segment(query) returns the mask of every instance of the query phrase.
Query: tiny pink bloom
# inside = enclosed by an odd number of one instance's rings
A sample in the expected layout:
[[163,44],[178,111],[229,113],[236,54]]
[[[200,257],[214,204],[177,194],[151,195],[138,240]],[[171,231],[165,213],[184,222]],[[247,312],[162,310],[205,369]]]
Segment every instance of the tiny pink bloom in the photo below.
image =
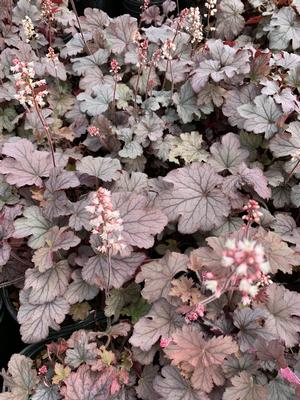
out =
[[171,338],[161,338],[160,342],[160,346],[161,348],[165,348],[169,345],[172,340]]
[[201,303],[199,303],[196,308],[196,310],[195,310],[198,316],[203,317],[205,310],[204,304],[203,306]]
[[44,365],[40,367],[38,371],[40,375],[46,375],[48,371],[48,369],[46,365]]
[[300,385],[300,378],[288,367],[284,368],[281,368],[279,371],[279,373],[283,379],[287,380],[288,382],[293,384]]

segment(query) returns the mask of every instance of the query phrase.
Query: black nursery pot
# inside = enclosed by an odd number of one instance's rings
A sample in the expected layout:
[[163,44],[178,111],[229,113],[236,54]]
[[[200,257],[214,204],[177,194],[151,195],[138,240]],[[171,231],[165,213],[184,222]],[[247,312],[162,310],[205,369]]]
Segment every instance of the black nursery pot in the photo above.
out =
[[[145,0],[123,0],[123,12],[131,15],[134,17],[139,17],[139,16],[141,12],[141,6],[143,5],[144,1]],[[165,1],[163,0],[151,0],[150,4],[151,6],[154,5],[160,6]]]

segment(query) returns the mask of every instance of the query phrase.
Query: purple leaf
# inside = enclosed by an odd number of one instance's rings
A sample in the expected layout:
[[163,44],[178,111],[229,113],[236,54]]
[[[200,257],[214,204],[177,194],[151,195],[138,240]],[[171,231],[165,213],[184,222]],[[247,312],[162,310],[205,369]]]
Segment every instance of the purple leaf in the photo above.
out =
[[109,277],[110,275],[110,287],[119,288],[126,282],[132,278],[137,268],[141,265],[145,258],[144,253],[133,253],[127,257],[117,256],[113,256],[111,259],[111,265],[109,268],[109,262],[107,257],[102,255],[97,255],[88,259],[82,270],[82,278],[91,285],[94,285],[104,290],[107,286]]
[[140,195],[129,193],[120,192],[112,194],[112,201],[115,209],[119,211],[121,216],[123,229],[122,232],[122,239],[129,245],[141,248],[150,248],[154,243],[154,235],[161,233],[168,221],[166,216],[159,210],[149,206],[147,197]]
[[8,156],[0,162],[0,173],[4,174],[8,183],[20,187],[27,185],[35,185],[41,187],[42,185],[42,181],[41,177],[48,177],[51,169],[53,167],[51,159],[51,155],[49,152],[36,150],[31,142],[26,139],[19,139],[17,141],[5,144],[2,149],[2,154]]
[[164,366],[161,372],[162,376],[157,376],[154,381],[154,387],[157,393],[161,396],[163,400],[209,400],[206,394],[202,391],[193,389],[187,380],[182,376],[177,368],[172,366]]
[[198,230],[203,231],[208,231],[221,225],[225,217],[228,216],[230,209],[229,203],[226,197],[219,188],[223,181],[223,178],[217,174],[207,165],[199,163],[195,163],[190,166],[171,171],[164,179],[164,182],[173,183],[173,188],[162,192],[158,199],[158,204],[164,213],[173,221],[178,218],[179,219],[178,230],[182,233],[193,233]]
[[26,274],[24,289],[28,289],[28,301],[32,304],[42,304],[52,302],[56,297],[63,296],[68,286],[71,271],[68,264],[67,260],[62,260],[55,264],[54,264],[53,268],[41,273],[38,269],[27,269]]
[[98,294],[99,290],[95,285],[91,285],[84,281],[82,277],[81,270],[77,269],[72,273],[72,277],[73,281],[69,285],[64,295],[65,299],[70,303],[68,304],[74,304],[78,302],[82,302],[85,300],[92,300]]
[[181,316],[175,312],[175,308],[164,299],[161,299],[154,303],[149,313],[144,317],[143,317],[135,324],[133,333],[129,341],[134,346],[139,347],[143,350],[146,351],[150,350],[153,344],[155,344],[160,337],[170,338],[175,330],[182,325],[183,320]]
[[16,238],[23,238],[29,236],[28,244],[31,248],[36,249],[42,247],[45,243],[45,236],[50,228],[50,224],[48,220],[43,216],[39,207],[35,206],[24,208],[23,217],[16,220],[14,224],[15,231],[13,236]]
[[137,30],[137,20],[128,15],[123,15],[118,17],[111,21],[106,31],[106,36],[109,46],[115,54],[120,54],[127,50],[129,45],[133,42],[134,36]]
[[61,327],[58,325],[64,321],[65,316],[69,311],[69,306],[65,299],[58,297],[53,301],[51,302],[39,305],[34,305],[28,302],[29,292],[27,291],[20,291],[20,306],[17,317],[18,321],[21,325],[20,332],[22,336],[22,340],[26,343],[36,343],[47,337],[49,333],[49,328],[57,330]]
[[185,255],[173,252],[172,253],[168,252],[162,259],[156,260],[146,264],[141,267],[141,270],[136,277],[136,282],[140,283],[144,281],[145,285],[141,293],[145,299],[152,303],[161,298],[165,298],[170,301],[169,293],[171,288],[171,282],[178,272],[187,270],[188,257]]
[[64,396],[64,400],[109,400],[110,396],[110,387],[111,381],[110,381],[107,373],[102,373],[102,376],[98,373],[91,371],[89,365],[81,365],[76,372],[72,372],[68,378],[64,380],[65,387],[61,391]]
[[240,142],[238,136],[232,133],[228,133],[221,138],[221,143],[215,143],[210,147],[211,157],[208,162],[218,172],[228,169],[231,173],[243,162],[248,158],[249,152],[241,147]]
[[13,354],[8,364],[8,374],[4,373],[4,384],[8,387],[10,391],[7,395],[7,398],[3,391],[3,400],[7,399],[16,400],[27,400],[29,396],[38,383],[39,380],[36,372],[33,368],[33,360],[22,355],[18,354]]
[[80,173],[85,174],[96,177],[106,182],[114,180],[119,176],[119,170],[121,170],[121,164],[117,159],[113,159],[108,157],[105,158],[99,157],[94,158],[90,156],[82,158],[77,164],[77,169]]
[[74,368],[79,367],[82,363],[86,363],[90,364],[97,359],[97,345],[95,342],[89,343],[89,335],[87,331],[80,329],[82,330],[75,331],[72,335],[68,340],[68,350],[66,351],[66,355],[65,362],[70,366]]

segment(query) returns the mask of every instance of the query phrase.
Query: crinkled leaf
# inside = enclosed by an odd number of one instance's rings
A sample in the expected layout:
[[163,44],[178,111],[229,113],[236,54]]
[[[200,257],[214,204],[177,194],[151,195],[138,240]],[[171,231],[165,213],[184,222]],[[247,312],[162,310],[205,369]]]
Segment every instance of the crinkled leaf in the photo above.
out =
[[176,108],[179,116],[182,120],[184,124],[192,121],[195,117],[200,117],[201,113],[197,104],[197,98],[193,89],[189,81],[188,81],[183,85],[182,85],[180,89],[180,93],[175,93],[173,97],[174,103],[176,104]]
[[300,184],[293,186],[291,192],[291,200],[293,204],[297,207],[300,207]]
[[12,17],[12,21],[18,25],[22,24],[22,20],[27,16],[34,22],[40,20],[41,16],[39,9],[33,4],[32,4],[26,0],[18,0],[17,5],[13,8]]
[[29,236],[28,244],[31,248],[36,249],[42,247],[45,243],[45,236],[50,228],[50,224],[47,220],[42,214],[40,208],[36,206],[32,206],[24,209],[23,217],[16,220],[14,224],[15,231],[13,236],[16,238],[23,238]]
[[39,385],[35,391],[34,395],[31,398],[31,400],[59,400],[61,399],[61,395],[60,397],[58,386],[54,385],[53,386]]
[[110,287],[119,288],[126,282],[132,278],[137,268],[141,265],[145,258],[144,253],[133,253],[127,257],[117,256],[113,256],[111,259],[111,264],[109,267],[108,257],[101,255],[97,255],[88,259],[82,270],[82,278],[91,285],[94,285],[104,290],[107,286],[109,277],[110,275]]
[[242,371],[239,375],[234,377],[231,379],[232,387],[226,388],[225,392],[223,396],[223,400],[255,400],[259,399],[263,400],[267,400],[267,387],[256,383],[253,377],[248,372]]
[[[72,56],[76,55],[80,53],[84,50],[85,46],[81,33],[74,33],[72,39],[67,42],[65,46],[61,49],[60,53],[63,58],[65,58],[68,56]],[[90,32],[85,32],[83,34],[85,41],[92,39],[92,33]]]
[[276,378],[269,383],[267,387],[268,391],[268,400],[294,400],[295,398],[295,391],[293,387],[292,387],[282,380],[278,378]]
[[298,332],[300,332],[300,321],[292,316],[300,317],[300,294],[288,290],[283,287],[276,284],[273,284],[267,288],[267,292],[268,298],[264,307],[263,308],[267,314],[265,325],[266,330],[285,343],[287,347],[291,347],[298,343]]
[[179,158],[180,159],[184,160],[185,164],[189,164],[195,161],[207,161],[208,155],[207,151],[203,149],[203,144],[202,135],[195,131],[192,132],[180,134],[180,137],[174,137],[171,143],[171,149],[168,156],[169,161],[180,164]]
[[88,199],[82,199],[77,202],[73,203],[69,203],[69,208],[71,215],[69,221],[69,226],[75,230],[75,231],[79,231],[83,228],[89,231],[91,228],[90,222],[91,218],[91,214],[90,212],[86,210],[86,208],[89,204],[89,203]]
[[277,120],[282,116],[282,112],[279,107],[271,97],[264,95],[260,95],[255,98],[254,103],[249,103],[238,107],[237,111],[245,120],[244,124],[244,128],[248,131],[256,133],[265,133],[266,140],[270,138],[278,131]]
[[83,365],[78,368],[78,370],[71,373],[68,378],[64,380],[65,387],[62,389],[62,393],[64,396],[64,400],[108,400],[110,396],[110,386],[111,382],[108,378],[107,374],[103,373],[101,377],[98,373],[92,372],[88,365]]
[[181,233],[193,233],[199,230],[204,231],[208,231],[221,225],[222,221],[229,213],[230,209],[228,201],[218,186],[222,183],[223,178],[215,173],[208,165],[202,165],[199,163],[195,163],[190,166],[171,171],[163,180],[168,183],[173,183],[173,188],[166,190],[159,195],[158,203],[164,213],[172,220],[179,218],[178,228]]
[[168,221],[166,216],[159,210],[149,206],[147,197],[140,195],[129,193],[120,192],[118,193],[113,193],[112,199],[115,209],[118,209],[122,222],[123,229],[122,232],[122,239],[129,245],[141,248],[150,248],[154,243],[154,236],[162,232]]
[[138,382],[138,386],[136,388],[136,392],[139,397],[144,400],[151,400],[156,397],[156,393],[154,389],[153,384],[154,379],[158,373],[159,367],[157,366],[147,365],[149,366],[144,367],[142,374]]
[[256,167],[251,169],[247,167],[245,163],[241,163],[237,170],[236,169],[235,175],[230,176],[225,179],[223,186],[223,190],[230,195],[233,189],[241,189],[243,185],[247,185],[253,188],[258,195],[265,199],[269,199],[271,196],[271,190],[268,186],[268,182],[266,177],[265,177],[263,172],[260,168]]
[[154,387],[157,393],[161,396],[163,400],[208,400],[207,395],[201,391],[193,389],[190,384],[189,381],[184,378],[176,367],[168,366],[164,366],[161,372],[162,376],[156,377],[154,381]]
[[103,113],[107,110],[109,105],[113,99],[113,90],[112,86],[107,84],[103,84],[94,91],[96,97],[92,97],[90,94],[84,93],[80,93],[77,97],[80,103],[80,108],[82,112],[87,112],[88,115],[92,116],[96,116]]
[[233,321],[234,325],[239,329],[238,338],[240,345],[241,351],[246,351],[253,348],[255,341],[259,337],[269,340],[273,339],[273,335],[266,330],[260,323],[266,318],[266,314],[261,310],[258,309],[254,310],[248,307],[240,309],[236,309],[233,315],[234,320]]
[[10,390],[12,394],[12,397],[7,397],[15,400],[27,400],[32,393],[38,382],[38,378],[36,372],[33,368],[33,362],[31,359],[19,354],[13,354],[8,364],[8,374],[4,374],[4,383]]
[[240,141],[237,135],[232,133],[228,133],[221,138],[221,143],[215,143],[210,147],[211,157],[209,160],[209,164],[218,172],[228,169],[231,173],[238,168],[240,164],[246,160],[249,154],[249,152],[245,149],[241,148]]
[[120,315],[121,311],[124,307],[132,302],[137,302],[140,297],[140,290],[139,285],[133,283],[124,288],[114,289],[110,290],[106,300],[105,315],[109,317],[114,316],[114,320],[118,320]]
[[99,290],[96,286],[88,284],[87,282],[83,280],[80,269],[76,269],[72,274],[73,281],[69,285],[64,295],[65,299],[71,304],[75,304],[75,303],[84,301],[85,300],[92,300],[98,294]]
[[161,259],[142,265],[141,270],[136,277],[136,282],[140,283],[144,281],[145,285],[142,291],[143,297],[152,303],[161,298],[170,299],[169,294],[171,287],[171,282],[176,274],[181,271],[186,271],[187,267],[188,257],[185,255],[173,252],[167,252],[165,256]]
[[86,75],[89,71],[93,72],[93,69],[96,69],[107,62],[109,55],[109,51],[106,49],[98,49],[94,54],[84,57],[74,58],[70,61],[72,61],[72,67],[74,71],[77,75]]
[[193,88],[196,93],[199,93],[202,88],[206,85],[210,76],[215,82],[219,82],[223,80],[229,80],[239,74],[245,74],[250,71],[249,58],[249,54],[247,51],[231,47],[220,40],[208,40],[206,44],[209,50],[209,54],[206,59],[205,59],[199,63],[199,67],[194,72],[191,82]]
[[0,161],[0,173],[4,174],[8,183],[20,187],[27,185],[31,185],[42,186],[42,181],[41,177],[45,177],[49,176],[50,171],[53,166],[50,153],[45,151],[40,151],[36,150],[31,142],[26,139],[19,139],[19,140],[5,144],[2,149],[2,154],[8,157]]
[[27,269],[26,274],[24,289],[28,289],[28,301],[32,304],[42,304],[52,302],[56,297],[64,295],[65,292],[68,286],[69,278],[71,272],[67,260],[62,260],[57,263],[51,269],[41,273],[38,269]]
[[164,351],[176,366],[180,365],[180,363],[187,363],[192,371],[194,371],[191,380],[193,387],[208,392],[212,391],[213,386],[213,382],[217,385],[223,384],[223,379],[220,373],[219,367],[227,356],[238,351],[238,346],[235,344],[230,336],[226,336],[214,337],[210,339],[205,339],[203,334],[198,326],[184,325],[181,330],[176,330],[172,337],[172,343]]
[[270,231],[266,233],[264,230],[261,230],[258,235],[258,239],[259,239],[264,248],[265,254],[270,265],[270,271],[273,275],[279,270],[285,273],[292,273],[292,267],[300,264],[300,256],[291,248],[283,241],[279,235],[275,233]]
[[128,46],[133,43],[134,36],[137,30],[137,20],[128,15],[123,15],[118,17],[111,21],[106,31],[106,37],[108,41],[109,46],[114,53],[119,54],[123,53],[126,50],[128,50]]
[[83,363],[90,363],[94,361],[97,357],[97,345],[95,342],[89,343],[89,336],[87,331],[82,329],[78,331],[75,331],[72,335],[68,340],[68,347],[66,354],[65,363],[73,368],[76,368]]
[[270,149],[276,157],[281,157],[290,156],[300,151],[300,138],[299,134],[300,128],[300,122],[296,121],[291,122],[286,130],[286,132],[278,134],[270,141]]
[[77,164],[77,169],[80,173],[85,174],[96,177],[100,179],[105,182],[115,180],[118,176],[121,169],[121,165],[119,160],[106,157],[104,158],[100,157],[96,157],[88,156],[82,158]]
[[222,0],[219,4],[219,10],[217,16],[216,27],[216,31],[217,35],[223,39],[229,40],[233,40],[242,30],[245,23],[244,19],[241,14],[244,12],[244,7],[243,3],[239,0]]
[[22,340],[26,343],[35,343],[47,337],[49,333],[49,327],[55,330],[59,330],[59,324],[62,323],[69,310],[69,306],[65,299],[58,297],[52,302],[39,305],[33,305],[28,302],[28,291],[22,291],[20,294],[20,298],[21,304],[18,313],[18,321],[21,325],[20,332],[22,336]]
[[227,92],[225,99],[225,102],[222,109],[223,112],[228,118],[229,123],[233,126],[237,126],[238,128],[243,129],[245,120],[237,111],[238,107],[252,102],[258,94],[258,90],[254,84],[248,84],[238,88],[237,88]]
[[270,30],[268,37],[269,37],[269,44],[271,49],[283,50],[288,48],[291,41],[293,50],[299,49],[300,45],[300,20],[299,16],[292,7],[283,7],[273,13],[268,30]]
[[135,324],[133,333],[129,341],[134,346],[139,347],[143,350],[146,351],[150,350],[153,344],[155,344],[160,337],[170,338],[174,332],[182,323],[182,318],[176,313],[175,308],[164,299],[161,299],[154,303],[149,313],[143,317]]
[[57,226],[53,226],[45,235],[45,239],[46,245],[36,251],[32,259],[35,264],[38,268],[40,272],[44,272],[48,269],[52,267],[53,263],[52,257],[54,253],[61,249],[65,250],[69,250],[70,248],[75,247],[80,243],[80,238],[78,237],[71,231],[66,227],[60,228]]

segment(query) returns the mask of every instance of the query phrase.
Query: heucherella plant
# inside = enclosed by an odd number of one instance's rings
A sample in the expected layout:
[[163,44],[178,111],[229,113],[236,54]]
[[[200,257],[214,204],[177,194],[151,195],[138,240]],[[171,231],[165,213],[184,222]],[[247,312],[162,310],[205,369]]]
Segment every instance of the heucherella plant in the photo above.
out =
[[[0,219],[1,223],[0,262],[1,285],[10,286],[24,343],[37,343],[46,339],[48,345],[31,359],[21,354],[13,355],[4,376],[7,392],[0,394],[0,399],[31,400],[179,399],[190,400],[290,400],[300,398],[299,334],[300,302],[299,288],[300,234],[298,209],[300,205],[300,39],[300,8],[297,0],[287,2],[252,0],[209,0],[181,10],[179,2],[167,0],[160,6],[149,1],[141,2],[140,20],[127,15],[111,18],[101,10],[88,8],[79,17],[74,0],[14,0],[0,3],[0,152]],[[54,342],[52,336],[74,329],[74,321],[85,321],[102,314],[101,324],[96,317],[90,330],[77,330],[68,338]]]

